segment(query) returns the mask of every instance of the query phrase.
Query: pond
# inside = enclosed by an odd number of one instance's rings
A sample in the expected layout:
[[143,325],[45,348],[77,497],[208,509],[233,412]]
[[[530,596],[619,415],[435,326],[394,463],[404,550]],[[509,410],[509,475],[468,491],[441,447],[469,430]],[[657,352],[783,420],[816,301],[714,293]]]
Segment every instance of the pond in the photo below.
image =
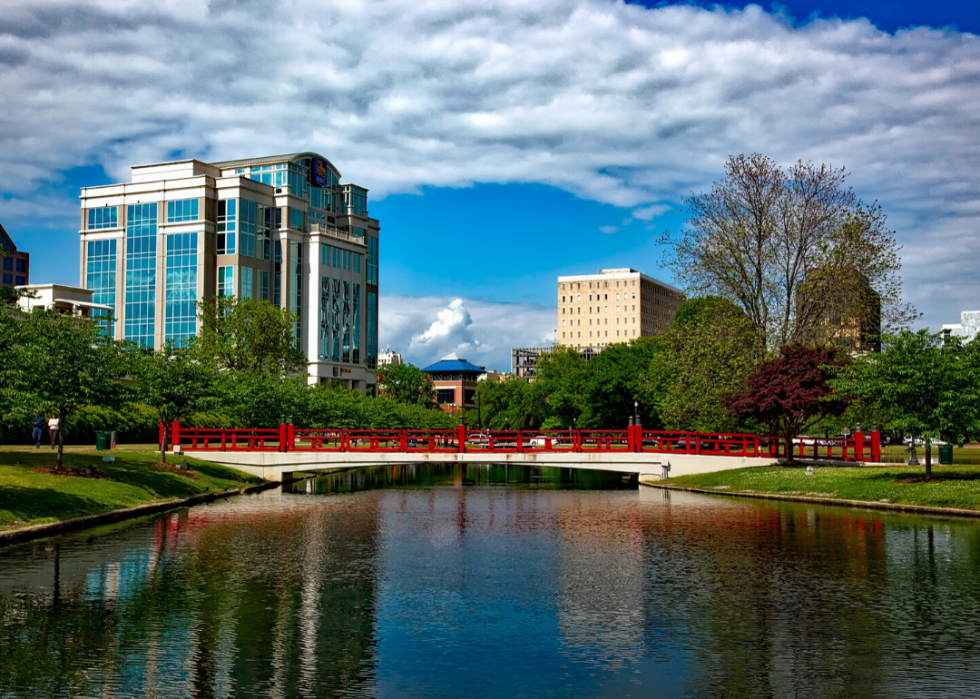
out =
[[701,697],[962,697],[980,687],[980,525],[967,521],[688,494],[640,487],[611,473],[515,467],[403,466],[351,471],[294,483],[287,492],[273,491],[0,551],[0,697]]

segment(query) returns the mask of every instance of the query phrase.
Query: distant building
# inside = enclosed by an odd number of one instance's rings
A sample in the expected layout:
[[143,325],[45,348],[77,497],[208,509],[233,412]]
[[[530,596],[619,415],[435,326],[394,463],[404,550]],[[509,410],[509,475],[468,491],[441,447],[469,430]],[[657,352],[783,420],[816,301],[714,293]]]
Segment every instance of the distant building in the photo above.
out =
[[391,365],[395,366],[404,364],[402,355],[394,352],[388,347],[386,345],[386,348],[378,353],[377,362],[378,366]]
[[477,381],[479,382],[488,381],[499,381],[504,379],[507,375],[507,374],[492,370],[490,370],[478,376]]
[[961,322],[958,324],[946,324],[942,326],[942,333],[947,337],[952,336],[961,338],[964,343],[969,342],[976,338],[980,331],[980,311],[963,311],[961,314]]
[[662,333],[670,326],[678,309],[686,298],[682,291],[630,268],[604,269],[593,275],[564,276],[558,277],[558,342],[582,352],[599,353],[610,344]]
[[538,358],[543,354],[548,354],[554,351],[554,347],[512,348],[512,354],[511,373],[517,377],[530,380],[534,378]]
[[19,251],[6,231],[0,223],[0,248],[3,252],[0,275],[0,285],[13,291],[16,286],[23,286],[30,283],[29,278],[29,253]]
[[475,365],[453,353],[444,357],[437,362],[421,370],[432,378],[435,387],[437,403],[445,409],[461,408],[470,409],[475,407],[474,398],[478,380],[481,375],[486,373],[485,367]]
[[26,293],[17,300],[20,308],[26,312],[30,312],[36,309],[50,309],[87,318],[102,319],[111,323],[112,308],[106,305],[94,303],[92,290],[58,284],[39,284],[18,286],[17,290]]

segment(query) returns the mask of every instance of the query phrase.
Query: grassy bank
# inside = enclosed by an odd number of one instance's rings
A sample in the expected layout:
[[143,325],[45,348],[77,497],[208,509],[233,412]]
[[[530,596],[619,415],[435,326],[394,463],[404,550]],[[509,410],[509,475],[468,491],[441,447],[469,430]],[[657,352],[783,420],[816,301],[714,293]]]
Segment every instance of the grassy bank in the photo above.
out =
[[[194,459],[188,459],[192,471],[186,472],[158,465],[160,455],[149,447],[122,447],[110,454],[79,447],[65,448],[65,472],[72,475],[52,474],[55,461],[54,454],[48,449],[36,450],[32,447],[8,447],[0,447],[0,530],[56,521],[150,503],[182,498],[241,487],[262,481],[245,473]],[[96,478],[84,475],[91,464],[96,468]],[[103,455],[115,456],[115,462],[102,462]],[[170,457],[172,464],[179,460]]]
[[933,468],[933,482],[920,482],[924,474],[922,467],[895,466],[877,468],[855,467],[817,467],[813,476],[806,476],[804,467],[784,467],[754,468],[673,478],[666,482],[675,485],[724,492],[764,493],[865,501],[889,502],[898,504],[958,508],[980,510],[980,466],[958,465]]

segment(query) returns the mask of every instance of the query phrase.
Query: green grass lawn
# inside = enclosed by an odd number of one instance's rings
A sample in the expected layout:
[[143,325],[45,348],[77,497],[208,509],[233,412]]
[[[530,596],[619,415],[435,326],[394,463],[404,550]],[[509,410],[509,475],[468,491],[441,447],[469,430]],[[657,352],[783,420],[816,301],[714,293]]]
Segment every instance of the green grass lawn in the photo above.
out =
[[806,476],[804,467],[780,467],[752,468],[673,478],[666,483],[721,492],[747,492],[805,496],[941,507],[951,507],[980,510],[980,467],[965,465],[933,467],[933,482],[896,483],[903,479],[920,479],[924,474],[923,468],[897,465],[877,468],[859,467],[816,467],[814,476]]
[[[48,447],[36,450],[32,447],[8,446],[0,447],[0,530],[50,522],[153,502],[163,501],[242,487],[262,480],[236,470],[194,459],[188,459],[192,469],[189,474],[154,467],[159,461],[159,453],[151,446],[134,446],[126,445],[112,452],[97,452],[90,447],[65,447],[65,470],[83,471],[91,464],[108,478],[92,478],[39,472],[31,469],[53,469],[56,455]],[[115,462],[102,462],[103,455],[115,456]],[[181,458],[169,456],[169,464],[177,463]]]
[[[969,464],[980,465],[980,448],[972,447],[961,448],[954,445],[953,452],[953,464]],[[907,446],[889,445],[882,448],[882,460],[887,463],[904,463],[910,456]],[[919,462],[924,464],[925,456],[925,450],[924,446],[918,446],[916,451]],[[939,456],[937,446],[932,446],[932,453],[933,465],[938,464]]]

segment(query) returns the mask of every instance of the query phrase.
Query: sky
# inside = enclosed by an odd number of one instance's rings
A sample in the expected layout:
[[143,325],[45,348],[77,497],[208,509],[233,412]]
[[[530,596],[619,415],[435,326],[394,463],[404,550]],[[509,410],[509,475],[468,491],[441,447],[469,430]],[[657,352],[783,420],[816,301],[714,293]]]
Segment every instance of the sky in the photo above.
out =
[[881,204],[902,246],[904,294],[922,312],[921,327],[957,322],[962,309],[980,309],[980,9],[967,1],[897,2],[794,0],[781,3],[626,3],[610,0],[359,1],[161,0],[4,0],[0,29],[0,221],[21,248],[32,253],[32,282],[79,283],[79,187],[129,180],[129,165],[190,157],[211,161],[309,150],[324,154],[349,181],[370,189],[369,212],[381,221],[381,341],[422,367],[453,351],[480,365],[507,370],[511,347],[543,345],[554,340],[557,275],[592,273],[603,267],[631,267],[672,283],[658,239],[684,227],[683,197],[708,189],[731,154],[761,152],[788,166],[799,159],[845,166],[858,196]]

